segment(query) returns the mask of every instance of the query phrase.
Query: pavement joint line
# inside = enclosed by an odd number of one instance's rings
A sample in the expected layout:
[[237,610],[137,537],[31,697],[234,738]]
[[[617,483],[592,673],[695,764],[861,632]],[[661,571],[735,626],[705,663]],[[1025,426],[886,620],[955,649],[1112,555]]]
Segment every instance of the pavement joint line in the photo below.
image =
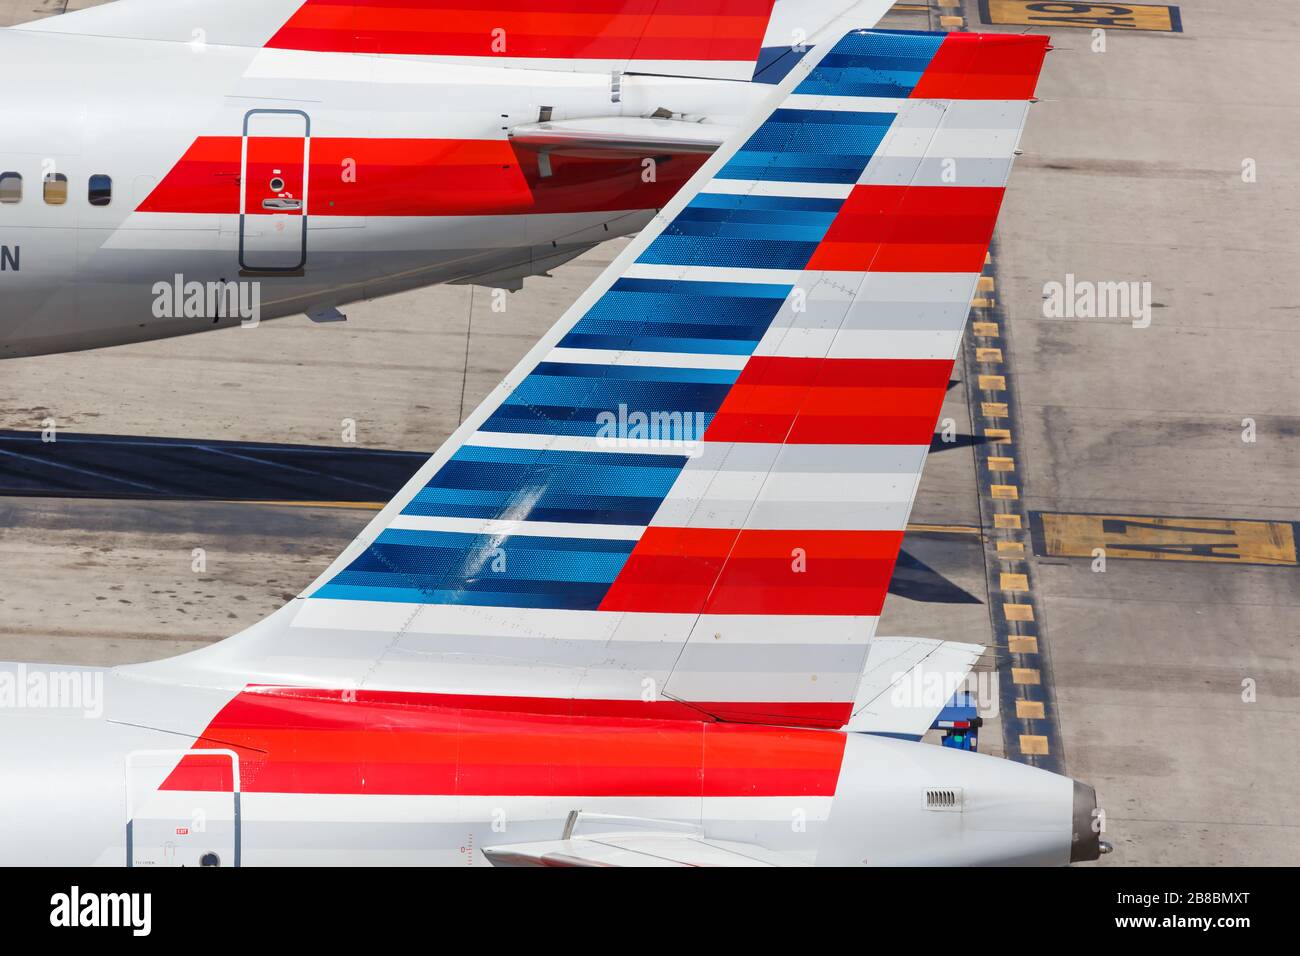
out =
[[1043,633],[1033,565],[1029,562],[1030,525],[1021,490],[1023,455],[1007,455],[1014,434],[1020,431],[1015,369],[1003,307],[990,295],[996,284],[998,255],[995,235],[978,285],[981,294],[972,298],[970,334],[963,338],[962,359],[968,404],[973,420],[982,415],[985,442],[973,445],[984,548],[986,579],[998,677],[1004,753],[1010,759],[1059,773],[1064,772],[1065,763],[1048,646]]
[[385,507],[387,503],[352,501],[283,500],[212,499],[198,499],[221,504],[237,504],[278,507],[321,508],[364,510],[379,511]]

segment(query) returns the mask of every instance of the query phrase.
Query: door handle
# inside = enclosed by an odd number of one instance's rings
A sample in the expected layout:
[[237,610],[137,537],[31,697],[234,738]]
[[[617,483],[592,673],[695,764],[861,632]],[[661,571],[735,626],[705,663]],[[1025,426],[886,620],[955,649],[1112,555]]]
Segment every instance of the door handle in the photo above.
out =
[[302,201],[297,199],[269,198],[262,201],[262,208],[269,210],[300,210],[302,207]]

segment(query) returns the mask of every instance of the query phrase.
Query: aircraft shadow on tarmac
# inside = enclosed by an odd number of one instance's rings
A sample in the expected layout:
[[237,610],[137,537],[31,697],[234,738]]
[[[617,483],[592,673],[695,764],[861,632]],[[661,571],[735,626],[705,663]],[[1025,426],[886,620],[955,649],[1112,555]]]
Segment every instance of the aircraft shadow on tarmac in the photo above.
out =
[[366,449],[362,448],[61,433],[54,442],[44,442],[40,433],[0,431],[0,495],[228,500],[308,502],[313,501],[383,503],[390,499],[429,457],[426,453]]
[[[63,433],[54,441],[44,441],[40,432],[0,431],[0,496],[242,501],[269,501],[302,504],[321,502],[373,505],[387,503],[428,459],[428,453],[325,446]],[[889,592],[912,600],[931,603],[967,604],[983,602],[904,549],[897,562]],[[970,446],[983,439],[963,435],[948,443],[935,436],[931,452]]]

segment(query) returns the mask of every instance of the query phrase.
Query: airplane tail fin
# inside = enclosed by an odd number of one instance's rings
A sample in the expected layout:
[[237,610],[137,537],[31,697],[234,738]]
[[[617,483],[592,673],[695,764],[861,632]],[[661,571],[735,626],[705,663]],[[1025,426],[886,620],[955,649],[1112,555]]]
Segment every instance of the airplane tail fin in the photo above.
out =
[[320,52],[378,54],[573,72],[637,72],[686,77],[777,82],[817,41],[841,35],[848,26],[873,26],[893,0],[592,0],[583,4],[567,0],[254,0],[119,0],[107,5],[28,24],[21,29],[115,37]]
[[194,685],[222,681],[265,700],[308,692],[399,704],[413,694],[465,707],[834,727],[889,701],[893,674],[925,649],[914,642],[868,668],[868,655],[1047,44],[1047,37],[854,31],[819,45],[776,87],[772,98],[719,148],[327,570],[294,601],[239,636],[170,661],[132,666],[131,673]]

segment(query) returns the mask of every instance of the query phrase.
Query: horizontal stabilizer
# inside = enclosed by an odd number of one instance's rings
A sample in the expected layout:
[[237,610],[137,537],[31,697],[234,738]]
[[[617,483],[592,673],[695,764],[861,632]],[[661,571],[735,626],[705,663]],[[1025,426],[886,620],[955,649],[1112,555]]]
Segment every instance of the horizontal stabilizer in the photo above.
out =
[[484,848],[484,853],[495,867],[589,867],[660,866],[664,867],[749,866],[759,867],[782,865],[756,858],[750,854],[763,852],[757,846],[684,837],[670,837],[642,834],[625,834],[597,839],[573,839]]
[[869,646],[868,657],[847,730],[919,739],[929,729],[940,712],[959,689],[985,649],[981,645],[907,637],[876,637]]
[[[572,811],[561,839],[483,848],[484,855],[497,867],[702,867],[723,866],[776,867],[802,865],[798,859],[750,843],[705,838],[702,828],[674,821],[616,817]],[[609,832],[577,834],[578,823],[607,827]],[[631,824],[637,824],[637,829],[624,829]]]

